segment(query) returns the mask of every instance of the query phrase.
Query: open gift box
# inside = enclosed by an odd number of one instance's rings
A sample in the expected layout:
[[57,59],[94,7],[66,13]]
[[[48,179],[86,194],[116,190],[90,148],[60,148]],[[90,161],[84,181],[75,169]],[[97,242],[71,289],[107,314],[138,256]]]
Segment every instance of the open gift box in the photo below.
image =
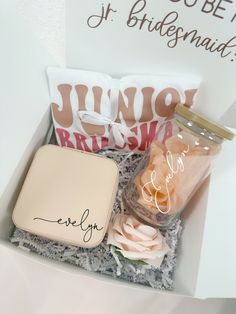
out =
[[[45,67],[55,64],[53,59],[34,37],[26,26],[16,14],[14,6],[6,3],[6,9],[11,11],[15,18],[8,20],[6,12],[0,15],[5,27],[0,29],[0,35],[3,46],[7,47],[1,59],[1,86],[1,110],[8,119],[2,119],[1,145],[4,149],[1,162],[3,166],[1,170],[0,203],[0,245],[8,248],[26,256],[40,268],[42,263],[51,264],[57,268],[78,274],[78,285],[80,280],[80,275],[85,272],[77,268],[75,273],[69,265],[62,263],[55,263],[50,260],[20,250],[9,243],[9,237],[12,227],[11,213],[33,154],[43,143],[48,142],[51,126],[48,89],[45,73]],[[204,298],[215,297],[236,298],[235,281],[236,283],[235,261],[236,255],[234,230],[236,218],[236,214],[234,210],[234,188],[236,181],[236,141],[225,144],[223,151],[217,161],[214,172],[196,194],[182,216],[184,227],[179,248],[177,266],[175,272],[175,286],[173,291],[166,293]],[[79,62],[68,55],[70,66],[89,67],[98,70],[103,68],[102,64],[98,62],[98,56],[91,61],[91,54],[85,58],[85,50],[81,49],[81,57]],[[119,284],[140,289],[151,289],[92,274],[92,273],[86,275],[115,284]],[[121,73],[122,69],[119,63],[111,70],[113,62],[110,57],[104,65],[104,70],[117,74]],[[91,30],[87,31],[81,27],[80,36],[96,36]],[[72,14],[74,1],[69,1],[68,14]],[[85,5],[84,12],[90,12],[93,7],[91,3]],[[216,110],[218,115],[223,113],[227,108],[222,108],[218,105]],[[123,60],[123,66],[124,72],[129,58]],[[212,100],[207,110],[212,111]],[[78,47],[74,44],[74,54]],[[151,59],[149,65],[146,71],[150,70]],[[72,41],[73,34],[67,40]],[[107,30],[106,36],[111,30]],[[10,64],[5,60],[11,60]],[[81,41],[86,38],[80,37]]]

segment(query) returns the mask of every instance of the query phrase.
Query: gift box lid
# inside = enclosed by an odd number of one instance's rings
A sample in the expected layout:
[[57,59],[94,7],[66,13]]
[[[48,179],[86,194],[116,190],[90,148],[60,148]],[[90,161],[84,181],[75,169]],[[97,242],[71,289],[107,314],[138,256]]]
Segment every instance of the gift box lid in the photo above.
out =
[[236,4],[232,1],[193,1],[186,0],[170,1],[153,0],[149,1],[141,0],[130,0],[119,2],[115,0],[107,1],[89,1],[85,3],[81,0],[67,0],[66,5],[66,64],[70,67],[104,72],[114,76],[121,76],[129,74],[178,75],[190,75],[199,77],[203,82],[197,97],[195,108],[198,112],[217,122],[221,116],[232,104],[236,98],[235,92],[236,48],[235,28],[236,20]]

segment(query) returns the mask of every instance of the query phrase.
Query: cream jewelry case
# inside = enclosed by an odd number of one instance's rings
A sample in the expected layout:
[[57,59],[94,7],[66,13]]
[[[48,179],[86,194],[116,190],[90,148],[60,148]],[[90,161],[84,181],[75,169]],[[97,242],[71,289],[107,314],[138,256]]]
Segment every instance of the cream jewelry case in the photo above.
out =
[[114,161],[103,156],[83,152],[68,148],[64,148],[53,145],[45,145],[38,150],[34,158],[25,180],[14,209],[13,214],[13,222],[19,228],[34,234],[50,239],[69,244],[85,247],[94,247],[101,243],[105,235],[108,225],[117,190],[119,174],[118,167]]

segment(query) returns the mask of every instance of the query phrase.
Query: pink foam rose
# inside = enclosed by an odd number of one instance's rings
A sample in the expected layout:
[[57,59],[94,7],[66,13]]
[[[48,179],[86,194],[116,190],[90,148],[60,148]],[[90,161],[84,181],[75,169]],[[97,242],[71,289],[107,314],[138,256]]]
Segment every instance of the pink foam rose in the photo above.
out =
[[133,216],[129,215],[121,214],[116,214],[113,218],[109,226],[107,243],[117,247],[123,256],[131,260],[142,260],[147,263],[154,266],[159,268],[165,256],[170,249],[162,235],[159,230],[147,225],[145,225],[136,220]]

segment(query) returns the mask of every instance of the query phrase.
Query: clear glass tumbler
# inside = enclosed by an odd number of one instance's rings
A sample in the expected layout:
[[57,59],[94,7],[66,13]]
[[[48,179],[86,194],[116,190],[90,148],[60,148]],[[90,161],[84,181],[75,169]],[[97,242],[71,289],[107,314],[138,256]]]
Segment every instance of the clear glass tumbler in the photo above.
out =
[[174,119],[173,123],[176,124],[177,133],[167,139],[164,143],[154,140],[141,161],[123,193],[123,202],[126,207],[137,219],[154,227],[165,228],[171,225],[173,221],[177,218],[195,192],[211,171],[212,162],[219,153],[221,149],[222,142],[226,139],[231,140],[234,138],[234,134],[225,128],[192,111],[184,105],[180,104],[176,106]]

